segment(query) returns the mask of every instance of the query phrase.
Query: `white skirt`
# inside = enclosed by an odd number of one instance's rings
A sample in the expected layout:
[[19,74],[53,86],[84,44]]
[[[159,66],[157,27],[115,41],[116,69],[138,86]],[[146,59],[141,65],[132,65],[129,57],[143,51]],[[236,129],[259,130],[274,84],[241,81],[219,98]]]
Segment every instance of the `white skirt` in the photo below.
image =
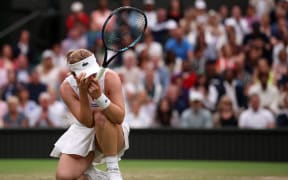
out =
[[[87,156],[89,152],[94,151],[95,153],[95,157],[93,163],[97,164],[102,163],[104,163],[104,154],[102,153],[98,150],[97,149],[95,145],[95,129],[93,128],[88,128],[79,123],[73,123],[69,128],[58,140],[54,145],[54,148],[50,154],[51,157],[60,157],[61,154],[69,154],[78,155],[83,157]],[[128,123],[127,125],[124,121],[122,125],[124,135],[124,139],[125,143],[124,147],[118,154],[119,161],[123,155],[125,151],[129,148],[129,140],[128,138],[130,129],[129,128]]]

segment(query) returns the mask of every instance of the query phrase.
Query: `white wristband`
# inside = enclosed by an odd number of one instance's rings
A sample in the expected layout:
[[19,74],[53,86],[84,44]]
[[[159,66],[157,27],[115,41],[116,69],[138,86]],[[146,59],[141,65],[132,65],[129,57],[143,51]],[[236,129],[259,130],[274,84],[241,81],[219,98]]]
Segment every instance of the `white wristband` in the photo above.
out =
[[103,92],[101,95],[102,96],[100,96],[96,99],[94,101],[102,110],[107,108],[110,104],[111,102],[108,97],[107,98]]

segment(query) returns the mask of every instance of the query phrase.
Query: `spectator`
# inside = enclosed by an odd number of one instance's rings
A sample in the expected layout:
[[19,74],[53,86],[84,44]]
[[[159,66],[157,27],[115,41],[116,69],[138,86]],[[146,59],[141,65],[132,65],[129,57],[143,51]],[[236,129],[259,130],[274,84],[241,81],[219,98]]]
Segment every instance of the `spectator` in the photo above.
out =
[[44,84],[40,82],[40,80],[39,73],[35,70],[33,70],[30,75],[30,81],[27,85],[28,90],[29,92],[29,96],[32,101],[33,99],[33,101],[38,103],[38,98],[41,93],[46,91],[47,90],[47,86]]
[[39,73],[40,79],[41,82],[51,88],[56,88],[58,73],[59,75],[59,67],[55,66],[53,63],[53,52],[50,50],[45,50],[42,55],[42,62],[36,68],[37,72]]
[[249,0],[249,4],[253,6],[256,10],[257,17],[260,18],[264,15],[266,14],[270,14],[270,13],[275,6],[274,0],[264,0],[266,1],[260,0]]
[[177,28],[177,25],[175,21],[170,19],[169,21],[167,18],[167,13],[166,9],[162,8],[159,8],[157,11],[157,20],[153,27],[151,27],[155,41],[156,41],[164,45],[166,41],[169,37],[169,31],[173,30],[173,29]]
[[225,23],[225,20],[228,18],[229,12],[227,5],[223,4],[219,7],[219,8],[218,12],[220,17],[221,22],[224,26]]
[[21,56],[20,54],[16,60],[15,59],[15,64],[14,64],[16,72],[16,76],[17,76],[16,78],[19,83],[22,83],[27,84],[29,82],[29,78],[30,68],[28,60],[26,55],[21,54]]
[[239,80],[239,83],[245,88],[249,86],[247,85],[251,85],[253,81],[253,79],[252,75],[245,70],[245,61],[243,56],[241,57],[236,59],[235,63],[234,68],[236,75],[236,77],[235,77],[238,82]]
[[259,23],[260,23],[260,31],[266,35],[267,37],[271,37],[272,34],[271,29],[271,22],[269,14],[263,14],[265,15],[261,16]]
[[91,14],[91,28],[90,26],[91,31],[96,32],[100,32],[103,25],[107,17],[110,15],[111,11],[111,10],[108,9],[108,1],[106,0],[99,0],[98,4],[98,8],[94,11]]
[[237,6],[233,6],[232,11],[232,16],[230,18],[226,19],[225,24],[226,26],[230,26],[234,27],[234,28],[236,32],[237,40],[237,44],[240,45],[241,45],[242,42],[244,37],[248,32],[249,34],[249,26],[246,20],[243,18],[242,13],[240,7],[236,5]]
[[17,82],[16,75],[15,71],[11,70],[8,70],[8,82],[2,89],[2,98],[3,100],[7,100],[10,96],[16,96],[19,90],[20,84]]
[[11,46],[7,44],[4,44],[2,47],[0,61],[0,65],[6,69],[13,69],[13,51]]
[[193,58],[193,49],[192,44],[191,46],[185,38],[184,40],[183,34],[183,30],[180,28],[178,28],[174,30],[174,37],[172,37],[169,39],[167,41],[165,45],[165,50],[168,51],[172,51],[176,56],[177,57],[183,60],[183,61],[190,60]]
[[24,128],[28,127],[28,123],[27,119],[23,113],[18,110],[19,102],[17,97],[15,96],[10,96],[7,100],[8,107],[8,111],[4,116],[3,118],[4,122],[4,128]]
[[57,93],[55,89],[51,88],[50,87],[48,91],[50,98],[49,113],[52,121],[56,127],[64,127],[68,125],[67,112],[68,110],[63,102],[57,99]]
[[221,53],[218,60],[217,61],[217,71],[218,73],[222,73],[225,71],[223,70],[229,69],[233,69],[234,67],[235,60],[237,59],[235,55],[233,53],[232,48],[229,44],[225,44],[221,49]]
[[156,72],[152,69],[147,68],[145,71],[144,79],[143,82],[143,86],[147,94],[151,101],[152,101],[157,104],[162,96],[163,88],[160,83],[159,81],[160,80],[156,78]]
[[233,109],[233,105],[232,101],[230,97],[225,95],[226,96],[222,96],[218,104],[217,111],[214,115],[214,127],[218,127],[227,128],[237,127],[238,122],[237,121],[237,114]]
[[276,86],[272,84],[268,84],[268,73],[266,73],[262,72],[264,73],[259,73],[258,77],[260,81],[259,83],[256,83],[250,87],[249,92],[254,92],[258,94],[260,98],[261,106],[262,107],[266,108],[277,114],[279,109],[278,108],[279,96],[279,92]]
[[241,113],[240,116],[238,125],[240,128],[244,128],[259,129],[274,128],[275,126],[275,120],[272,113],[268,110],[263,108],[261,108],[260,103],[261,103],[261,99],[258,95],[258,92],[254,91],[251,91],[249,94],[249,105],[250,105],[249,109],[246,110]]
[[29,99],[29,92],[26,86],[24,85],[22,85],[19,90],[18,94],[19,104],[19,108],[20,112],[24,113],[25,117],[27,117],[28,122],[29,126],[33,125],[31,123],[34,114],[33,114],[35,110],[38,106],[35,102]]
[[198,73],[197,78],[194,88],[196,92],[197,91],[200,92],[203,96],[203,100],[202,102],[204,107],[210,110],[210,111],[214,111],[217,101],[218,97],[218,93],[216,87],[213,85],[209,84],[209,82],[207,78],[204,74],[199,74]]
[[133,128],[148,128],[150,125],[150,121],[152,121],[148,118],[151,118],[141,109],[141,105],[142,103],[140,99],[134,98],[131,103],[130,106],[131,106],[130,110],[127,114],[127,118],[126,120],[130,127]]
[[168,19],[172,19],[176,21],[178,23],[183,16],[182,11],[182,4],[181,0],[170,0],[168,11]]
[[77,49],[86,48],[87,46],[87,40],[81,29],[81,27],[77,26],[73,28],[68,32],[68,33],[67,37],[63,40],[61,45],[62,47],[62,53],[64,54],[68,53],[68,51]]
[[209,14],[208,19],[207,25],[205,28],[205,40],[207,44],[207,46],[211,46],[217,49],[218,51],[223,46],[226,41],[225,29],[223,25],[220,23],[220,19],[218,14],[213,10],[211,10],[207,13]]
[[206,10],[207,6],[205,0],[196,0],[194,5],[196,10],[196,15],[197,13],[196,17],[197,23],[203,25],[207,23],[207,14]]
[[21,54],[23,54],[27,56],[30,65],[33,66],[37,65],[37,59],[35,57],[35,49],[33,45],[30,41],[30,32],[26,30],[22,30],[20,34],[20,36],[18,41],[14,48],[14,56],[17,57]]
[[4,101],[0,99],[0,110],[1,108],[0,115],[0,128],[4,127],[4,122],[3,118],[4,116],[8,111],[8,109],[6,101]]
[[78,1],[76,1],[72,3],[70,8],[71,12],[69,16],[67,17],[66,22],[66,28],[68,32],[76,26],[76,24],[80,24],[87,29],[88,29],[89,25],[89,18],[87,14],[83,11],[84,7],[82,2]]
[[227,69],[224,73],[224,82],[223,82],[225,94],[231,99],[233,107],[233,110],[237,112],[238,111],[243,108],[247,107],[247,102],[246,98],[244,94],[244,88],[242,84],[238,82],[237,81],[235,78],[235,71],[231,69]]
[[[193,38],[191,39],[196,39],[195,37],[197,25],[196,18],[196,10],[194,8],[190,7],[189,7],[184,10],[184,17],[180,20],[179,25],[182,28],[185,35],[186,36],[190,33],[192,33]],[[195,40],[194,43],[191,44],[195,44]]]
[[288,126],[288,97],[286,93],[286,96],[284,98],[284,106],[281,110],[276,119],[277,127],[283,128],[287,128]]
[[123,76],[123,84],[128,97],[128,98],[137,93],[143,89],[142,84],[143,77],[144,75],[142,71],[138,66],[137,68],[136,59],[136,53],[131,50],[127,50],[129,51],[124,52],[123,57],[123,66],[117,69],[116,71]]
[[54,112],[55,110],[51,108],[51,98],[49,94],[50,93],[44,92],[40,94],[39,99],[39,105],[37,109],[33,112],[34,114],[34,118],[32,119],[32,123],[31,123],[33,127],[55,127],[59,126],[59,122],[63,119],[55,119],[54,117],[58,115],[54,115]]
[[182,88],[174,83],[173,83],[168,86],[168,87],[165,95],[169,101],[172,105],[172,109],[177,111],[179,113],[177,114],[182,114],[182,112],[190,105],[188,105],[189,103],[188,96],[189,98],[188,91],[181,89]]
[[52,56],[53,64],[57,67],[62,68],[60,69],[67,68],[67,64],[66,59],[62,52],[62,48],[61,45],[62,44],[56,43],[52,46]]
[[256,15],[255,7],[251,5],[247,5],[249,6],[246,8],[246,15],[245,20],[247,21],[249,28],[250,32],[252,30],[252,26],[254,23],[259,21],[258,17]]
[[146,14],[148,21],[149,19],[148,24],[148,28],[153,28],[155,25],[157,21],[157,17],[156,13],[154,9],[155,1],[153,0],[143,0],[144,10],[145,16]]
[[274,61],[273,66],[273,73],[275,80],[275,82],[278,82],[282,77],[288,73],[288,58],[286,50],[284,48],[279,52],[278,57],[279,61]]
[[155,119],[157,125],[161,127],[178,127],[179,125],[179,113],[178,115],[177,111],[173,110],[171,105],[169,101],[165,96],[164,98],[160,99],[160,100],[157,106],[156,111],[156,115],[154,119]]
[[194,91],[190,91],[189,97],[190,101],[190,106],[189,108],[185,110],[181,116],[181,127],[188,128],[211,128],[213,127],[213,123],[212,119],[211,114],[209,111],[202,107],[202,104],[203,96],[200,92]]

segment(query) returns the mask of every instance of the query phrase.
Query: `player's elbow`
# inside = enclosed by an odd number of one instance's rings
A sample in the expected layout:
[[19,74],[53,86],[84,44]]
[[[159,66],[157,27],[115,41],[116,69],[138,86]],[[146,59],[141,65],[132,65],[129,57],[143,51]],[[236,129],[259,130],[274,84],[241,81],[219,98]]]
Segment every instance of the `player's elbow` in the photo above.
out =
[[122,112],[118,115],[120,116],[117,116],[116,120],[115,118],[115,123],[118,124],[122,125],[121,124],[123,123],[125,116],[125,112],[122,113]]

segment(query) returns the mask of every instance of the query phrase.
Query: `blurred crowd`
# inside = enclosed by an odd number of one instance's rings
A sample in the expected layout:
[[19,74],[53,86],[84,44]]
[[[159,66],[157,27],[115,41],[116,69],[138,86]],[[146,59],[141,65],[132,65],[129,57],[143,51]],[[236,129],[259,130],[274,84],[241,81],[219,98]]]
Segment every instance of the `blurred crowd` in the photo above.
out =
[[[170,0],[169,7],[162,7],[153,0],[143,0],[142,9],[148,17],[148,28],[142,41],[134,48],[123,53],[111,66],[119,75],[122,80],[126,103],[126,119],[132,128],[176,127],[181,128],[246,128],[259,129],[288,127],[288,0],[250,0],[247,7],[241,9],[237,4],[229,8],[224,4],[218,9],[208,9],[208,1],[202,0],[196,0],[193,6],[184,8],[181,0]],[[36,57],[35,47],[30,41],[30,32],[22,29],[17,42],[3,45],[1,49],[0,66],[0,127],[8,128],[12,127],[68,127],[74,117],[68,111],[59,94],[59,86],[69,73],[66,62],[65,55],[71,49],[87,48],[95,52],[99,64],[103,61],[104,49],[101,37],[101,29],[104,22],[111,11],[107,0],[99,0],[97,8],[89,14],[85,10],[85,4],[76,1],[71,4],[71,13],[67,15],[65,27],[68,35],[61,41],[43,52],[40,59]],[[130,0],[123,0],[121,5],[130,5]]]

